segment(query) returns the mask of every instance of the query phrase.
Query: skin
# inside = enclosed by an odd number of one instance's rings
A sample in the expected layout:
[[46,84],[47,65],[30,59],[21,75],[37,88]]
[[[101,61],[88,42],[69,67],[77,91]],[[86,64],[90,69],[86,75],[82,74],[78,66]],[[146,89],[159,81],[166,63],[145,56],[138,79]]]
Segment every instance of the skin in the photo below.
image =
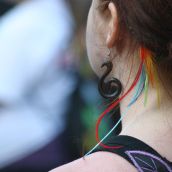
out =
[[[172,161],[172,153],[171,149],[172,141],[172,131],[171,133],[172,125],[172,100],[168,95],[164,88],[160,82],[161,98],[161,103],[160,108],[157,104],[157,93],[155,88],[149,87],[149,93],[148,102],[145,108],[143,104],[144,100],[144,95],[142,95],[127,113],[127,115],[124,119],[122,124],[123,128],[121,135],[127,135],[132,136],[139,139],[143,141],[152,147],[163,156],[167,158],[170,161]],[[93,0],[92,3],[89,14],[87,28],[87,49],[90,62],[93,69],[98,76],[101,76],[103,71],[100,67],[108,53],[108,48],[111,49],[111,58],[116,57],[113,59],[114,69],[110,75],[117,78],[121,81],[123,85],[126,85],[128,78],[127,74],[130,72],[130,67],[126,67],[131,65],[131,61],[128,59],[126,59],[126,54],[125,49],[122,55],[113,55],[117,53],[114,45],[116,34],[118,20],[117,13],[115,6],[111,1],[105,13],[101,13],[96,9],[101,0]],[[114,171],[127,172],[136,172],[137,170],[123,158],[111,153],[105,152],[99,152],[88,156],[84,159],[80,159],[58,168],[50,172],[77,172],[81,171],[84,172],[88,172],[96,170],[98,172],[110,172]],[[136,56],[138,49],[132,56],[134,59],[134,68],[133,66],[131,77],[128,85],[130,85],[134,79],[140,63],[138,55]],[[131,92],[121,103],[121,112],[123,112],[131,99],[134,93],[135,92]],[[129,88],[124,86],[124,92]]]

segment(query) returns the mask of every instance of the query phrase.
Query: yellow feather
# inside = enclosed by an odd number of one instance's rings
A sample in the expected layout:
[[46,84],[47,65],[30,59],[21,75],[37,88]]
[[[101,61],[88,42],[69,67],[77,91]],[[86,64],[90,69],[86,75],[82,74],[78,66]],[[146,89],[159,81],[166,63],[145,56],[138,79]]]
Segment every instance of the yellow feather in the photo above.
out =
[[149,80],[152,86],[152,87],[156,88],[157,94],[157,100],[159,108],[160,106],[160,93],[159,80],[157,70],[156,64],[154,63],[154,59],[152,55],[150,55],[152,54],[148,52],[146,53],[145,62],[145,68],[147,69],[145,69],[148,76],[148,80]]

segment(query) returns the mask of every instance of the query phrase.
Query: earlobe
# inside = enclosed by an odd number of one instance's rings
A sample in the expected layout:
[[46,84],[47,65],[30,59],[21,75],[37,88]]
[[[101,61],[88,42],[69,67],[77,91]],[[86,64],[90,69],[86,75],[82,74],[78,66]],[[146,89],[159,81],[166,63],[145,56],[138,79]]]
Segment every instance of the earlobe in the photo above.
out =
[[114,45],[116,36],[117,26],[118,20],[117,15],[117,11],[114,3],[112,2],[110,2],[108,8],[110,12],[110,16],[108,32],[106,42],[108,48],[112,48]]

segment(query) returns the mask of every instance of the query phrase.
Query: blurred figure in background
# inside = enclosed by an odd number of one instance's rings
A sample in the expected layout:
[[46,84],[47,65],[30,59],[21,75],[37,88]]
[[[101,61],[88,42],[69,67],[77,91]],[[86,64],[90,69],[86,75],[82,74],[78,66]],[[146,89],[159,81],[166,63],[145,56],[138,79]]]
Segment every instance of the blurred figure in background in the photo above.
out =
[[[47,171],[52,168],[59,165],[68,158],[68,153],[65,154],[65,146],[57,138],[63,131],[65,127],[65,116],[69,103],[69,98],[75,87],[76,81],[70,70],[71,61],[65,57],[65,52],[69,45],[73,31],[73,21],[69,9],[64,0],[30,0],[19,4],[4,14],[0,19],[0,103],[1,107],[0,118],[0,171],[11,171],[15,172],[24,171]],[[48,144],[50,148],[46,148],[44,153],[33,154],[45,148]],[[55,145],[51,144],[55,139],[57,141]],[[25,158],[25,161],[19,161]],[[29,158],[32,154],[33,156]]]

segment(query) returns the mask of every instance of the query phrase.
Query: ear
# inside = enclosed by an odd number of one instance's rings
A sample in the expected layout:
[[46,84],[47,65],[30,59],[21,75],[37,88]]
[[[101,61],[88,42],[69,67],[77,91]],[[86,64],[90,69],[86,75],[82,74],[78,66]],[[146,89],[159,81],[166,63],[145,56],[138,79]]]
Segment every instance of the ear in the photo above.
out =
[[110,13],[110,18],[108,26],[108,32],[106,42],[108,48],[112,48],[114,46],[116,35],[118,22],[117,11],[114,3],[112,2],[110,2],[108,6],[108,9]]

